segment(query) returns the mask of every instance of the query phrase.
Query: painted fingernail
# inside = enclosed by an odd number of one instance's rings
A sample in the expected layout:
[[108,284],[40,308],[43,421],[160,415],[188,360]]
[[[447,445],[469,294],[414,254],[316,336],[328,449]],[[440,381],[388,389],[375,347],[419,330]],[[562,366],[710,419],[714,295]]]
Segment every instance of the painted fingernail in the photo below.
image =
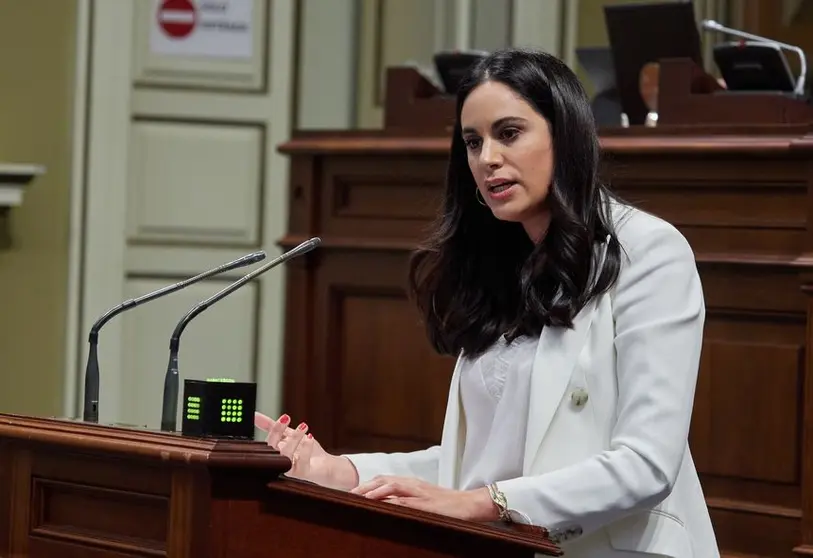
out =
[[310,433],[308,433],[307,436],[307,438],[312,439],[313,437],[314,436]]
[[307,427],[306,423],[303,422],[299,424],[298,429],[299,430],[305,430]]
[[286,414],[285,414],[280,417],[279,422],[283,424],[288,424],[290,421],[290,417]]

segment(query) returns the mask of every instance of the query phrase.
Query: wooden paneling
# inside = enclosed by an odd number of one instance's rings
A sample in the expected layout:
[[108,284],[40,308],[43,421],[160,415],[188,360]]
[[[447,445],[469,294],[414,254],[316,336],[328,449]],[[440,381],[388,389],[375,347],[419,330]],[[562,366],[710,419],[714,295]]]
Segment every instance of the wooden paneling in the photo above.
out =
[[[697,467],[707,475],[780,484],[799,485],[800,444],[800,408],[799,401],[802,374],[801,365],[802,347],[798,345],[785,345],[766,343],[743,343],[715,340],[708,335],[704,344],[704,352],[690,442]],[[775,406],[778,401],[783,402],[783,412],[777,413]],[[725,496],[733,499],[739,496],[733,493]],[[732,378],[731,369],[737,370],[737,376]]]
[[[160,555],[164,553],[168,527],[166,519],[169,505],[168,498],[157,496],[33,478],[32,534],[40,538],[69,543],[83,542],[87,537],[92,537],[98,546],[112,550],[126,550],[149,555]],[[85,513],[77,514],[77,509],[82,509]]]
[[389,157],[382,161],[383,166],[371,167],[365,157],[351,156],[344,158],[326,161],[321,178],[322,201],[321,210],[321,223],[322,234],[346,238],[390,238],[411,240],[421,233],[435,216],[439,199],[437,176],[445,173],[445,166],[441,163],[431,166],[415,166],[411,157],[397,156]]
[[[813,550],[813,385],[811,303],[803,289],[813,268],[811,222],[813,191],[813,143],[805,126],[719,131],[685,128],[617,131],[601,136],[604,156],[603,176],[622,197],[678,226],[694,249],[704,289],[707,316],[690,442],[723,553],[773,557],[810,555]],[[403,289],[409,254],[421,239],[442,193],[449,142],[440,129],[428,138],[421,130],[409,135],[401,128],[400,136],[391,131],[302,135],[281,148],[292,158],[290,233],[281,243],[289,247],[309,235],[321,235],[324,248],[305,265],[292,267],[289,274],[284,408],[300,420],[319,421],[315,433],[329,449],[345,451],[409,451],[439,442],[453,360],[434,356]],[[426,99],[432,115],[440,109]],[[347,192],[337,206],[336,192]]]
[[[329,357],[320,368],[320,384],[325,385],[332,411],[328,419],[333,426],[334,446],[339,448],[420,449],[436,443],[443,421],[448,388],[449,361],[434,354],[424,340],[425,336],[412,304],[407,301],[403,286],[407,258],[398,254],[382,254],[373,252],[354,254],[348,251],[337,251],[326,256],[317,279],[317,299],[325,302],[323,318],[326,327],[318,329],[317,341]],[[383,261],[388,262],[389,277],[379,272],[377,266]]]

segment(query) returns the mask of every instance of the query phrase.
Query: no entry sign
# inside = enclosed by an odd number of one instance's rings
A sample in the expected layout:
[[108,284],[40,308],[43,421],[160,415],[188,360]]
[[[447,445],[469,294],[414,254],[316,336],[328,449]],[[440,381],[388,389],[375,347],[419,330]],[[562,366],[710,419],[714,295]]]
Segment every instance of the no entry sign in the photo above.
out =
[[[214,59],[249,60],[254,56],[255,44],[253,13],[255,0],[151,0],[153,7],[150,30],[150,53],[165,56],[193,57]],[[136,0],[141,3],[149,0]]]
[[191,0],[163,0],[157,12],[158,24],[165,34],[171,37],[177,39],[183,38],[191,34],[195,27],[197,19],[196,9]]

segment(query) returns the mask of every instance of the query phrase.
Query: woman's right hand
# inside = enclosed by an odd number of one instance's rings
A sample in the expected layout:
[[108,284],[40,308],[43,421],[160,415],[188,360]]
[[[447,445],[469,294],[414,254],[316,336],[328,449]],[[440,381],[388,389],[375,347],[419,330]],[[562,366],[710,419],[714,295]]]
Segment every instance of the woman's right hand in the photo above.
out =
[[308,427],[304,422],[295,428],[290,427],[290,417],[284,414],[275,421],[266,415],[255,412],[255,426],[268,433],[266,439],[267,444],[289,458],[293,466],[286,474],[291,477],[309,481],[320,485],[343,490],[350,490],[358,485],[358,475],[354,465],[347,458],[330,454],[324,450],[317,440],[308,431]]

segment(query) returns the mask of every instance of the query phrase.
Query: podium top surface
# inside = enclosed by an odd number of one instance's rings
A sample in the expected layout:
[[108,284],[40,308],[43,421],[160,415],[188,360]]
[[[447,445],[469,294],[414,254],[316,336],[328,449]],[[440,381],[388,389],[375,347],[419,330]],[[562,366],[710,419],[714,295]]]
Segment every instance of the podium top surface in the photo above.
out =
[[169,464],[200,465],[208,467],[236,467],[252,469],[259,468],[280,474],[290,469],[290,461],[262,442],[191,437],[180,434],[115,425],[94,424],[67,418],[50,418],[5,414],[0,414],[0,441],[14,441],[64,447],[85,452],[103,453],[157,460]]
[[[514,523],[493,522],[489,523],[472,522],[380,501],[373,500],[347,492],[323,487],[304,481],[287,479],[283,482],[269,483],[269,496],[278,499],[287,495],[320,503],[326,507],[319,508],[324,515],[334,515],[339,508],[349,515],[352,511],[367,512],[372,515],[402,520],[468,536],[475,536],[486,542],[505,542],[517,547],[550,556],[562,556],[562,550],[547,537],[539,527]],[[307,507],[307,513],[313,514],[316,507]],[[289,509],[291,513],[295,515],[295,510]]]

